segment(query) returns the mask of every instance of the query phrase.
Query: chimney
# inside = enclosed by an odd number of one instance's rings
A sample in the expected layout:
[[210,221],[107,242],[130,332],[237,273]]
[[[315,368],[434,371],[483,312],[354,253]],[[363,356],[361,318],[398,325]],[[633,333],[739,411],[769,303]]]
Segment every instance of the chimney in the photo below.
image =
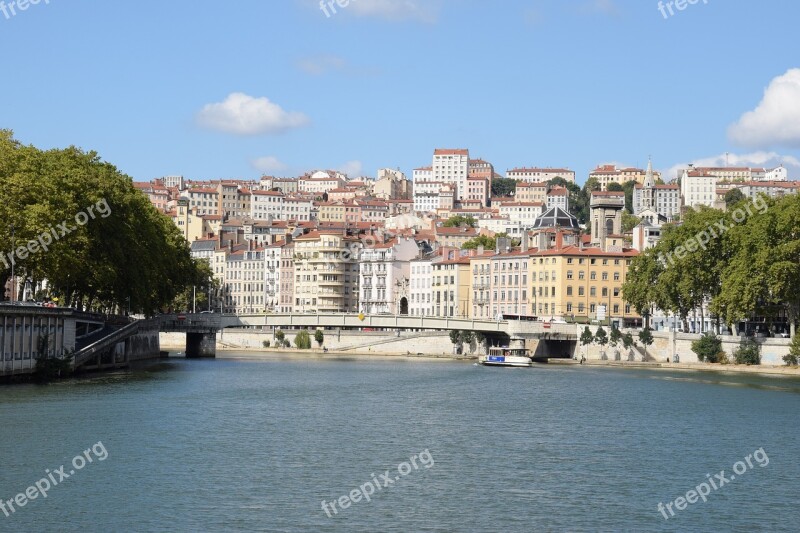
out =
[[222,248],[224,244],[223,237],[224,232],[221,228],[219,231],[219,241],[218,243],[220,248]]
[[483,245],[478,245],[477,250],[477,255],[481,256],[484,254],[485,250]]
[[524,229],[521,241],[521,251],[524,253],[528,252],[529,248],[529,238],[528,231]]

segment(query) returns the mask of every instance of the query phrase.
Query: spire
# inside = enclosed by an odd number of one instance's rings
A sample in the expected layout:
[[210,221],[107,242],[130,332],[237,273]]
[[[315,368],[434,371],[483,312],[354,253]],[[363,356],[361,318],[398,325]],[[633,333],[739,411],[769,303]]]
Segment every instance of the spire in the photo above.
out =
[[643,186],[646,188],[651,188],[655,186],[655,183],[653,175],[652,162],[650,156],[648,159],[648,164],[645,178]]

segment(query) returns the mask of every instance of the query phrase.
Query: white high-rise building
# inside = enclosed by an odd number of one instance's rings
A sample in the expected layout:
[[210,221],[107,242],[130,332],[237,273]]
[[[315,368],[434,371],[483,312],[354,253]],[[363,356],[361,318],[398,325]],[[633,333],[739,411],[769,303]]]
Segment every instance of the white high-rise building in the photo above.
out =
[[469,174],[469,151],[466,149],[436,149],[433,156],[432,171],[432,181],[441,181],[454,184],[456,188],[456,194],[457,200],[463,200],[467,194],[467,181]]
[[716,199],[716,190],[719,177],[710,173],[705,169],[698,169],[694,170],[686,169],[681,177],[680,190],[683,205],[689,207],[695,207],[701,205],[713,207]]

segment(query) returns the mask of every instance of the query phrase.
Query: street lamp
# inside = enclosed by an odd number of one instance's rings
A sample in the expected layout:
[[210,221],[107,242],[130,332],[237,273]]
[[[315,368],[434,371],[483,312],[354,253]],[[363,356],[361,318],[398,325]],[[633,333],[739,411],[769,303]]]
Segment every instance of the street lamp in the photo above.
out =
[[[11,302],[13,303],[15,300],[15,262],[12,258],[11,271]],[[13,224],[11,225],[12,245],[12,251],[15,247],[15,228]]]

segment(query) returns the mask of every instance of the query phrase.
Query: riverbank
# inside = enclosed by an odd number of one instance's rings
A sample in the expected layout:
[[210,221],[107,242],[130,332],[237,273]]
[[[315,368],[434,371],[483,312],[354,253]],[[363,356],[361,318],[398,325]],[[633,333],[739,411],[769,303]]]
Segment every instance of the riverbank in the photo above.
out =
[[[418,360],[423,359],[477,362],[477,355],[460,355],[441,353],[441,354],[401,352],[376,352],[360,350],[344,351],[329,350],[325,352],[319,349],[302,350],[293,348],[259,348],[245,347],[239,348],[217,347],[217,358],[223,359],[228,358],[241,358],[243,353],[252,358],[283,356],[283,355],[294,358],[301,357],[321,359],[349,359],[406,358],[412,360]],[[162,346],[162,349],[174,353],[183,353],[183,347],[177,346]]]
[[[759,374],[773,376],[783,376],[800,377],[800,367],[795,367],[772,365],[742,365],[730,364],[726,365],[706,363],[688,363],[642,362],[587,360],[583,364],[587,366],[605,368],[627,368],[674,371],[693,371],[726,373]],[[550,364],[580,365],[579,361],[571,360],[550,360]]]

